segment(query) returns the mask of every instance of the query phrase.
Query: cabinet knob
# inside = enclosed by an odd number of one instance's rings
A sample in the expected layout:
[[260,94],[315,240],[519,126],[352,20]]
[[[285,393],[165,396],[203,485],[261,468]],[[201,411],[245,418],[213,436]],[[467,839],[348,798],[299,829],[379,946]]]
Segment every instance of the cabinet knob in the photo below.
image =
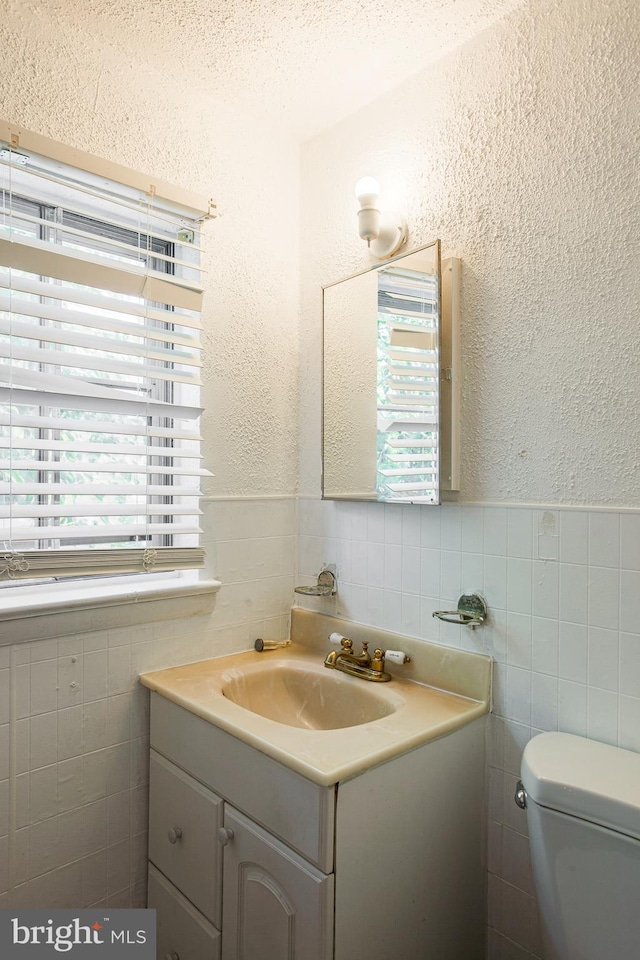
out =
[[234,832],[231,828],[221,827],[218,830],[218,840],[221,846],[226,846],[234,837]]
[[[168,834],[168,839],[171,844],[174,844],[183,837],[183,833],[181,828],[176,827],[169,829]],[[173,960],[173,958],[170,959]]]

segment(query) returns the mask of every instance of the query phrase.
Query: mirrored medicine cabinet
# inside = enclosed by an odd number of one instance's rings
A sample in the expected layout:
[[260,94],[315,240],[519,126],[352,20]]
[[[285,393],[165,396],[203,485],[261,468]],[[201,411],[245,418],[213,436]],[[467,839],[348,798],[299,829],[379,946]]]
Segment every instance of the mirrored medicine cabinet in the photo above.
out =
[[323,288],[323,499],[439,504],[442,490],[458,490],[459,478],[458,434],[459,386],[459,349],[457,325],[461,261],[452,258],[441,261],[439,240]]

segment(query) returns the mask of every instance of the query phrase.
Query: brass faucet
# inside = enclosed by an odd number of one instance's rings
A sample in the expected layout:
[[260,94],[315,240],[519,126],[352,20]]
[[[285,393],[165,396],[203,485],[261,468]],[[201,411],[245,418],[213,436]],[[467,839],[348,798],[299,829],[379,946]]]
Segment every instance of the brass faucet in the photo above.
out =
[[386,682],[391,680],[392,676],[384,670],[385,653],[380,649],[375,649],[373,660],[368,652],[368,643],[363,641],[361,653],[356,655],[353,651],[353,641],[347,638],[342,638],[340,642],[341,651],[331,651],[324,660],[325,667],[338,670],[359,678],[375,682]]

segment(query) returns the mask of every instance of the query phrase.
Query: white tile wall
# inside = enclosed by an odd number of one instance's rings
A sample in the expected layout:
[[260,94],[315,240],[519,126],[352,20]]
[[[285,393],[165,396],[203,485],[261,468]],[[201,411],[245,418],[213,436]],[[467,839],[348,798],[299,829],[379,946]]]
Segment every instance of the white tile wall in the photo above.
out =
[[[339,593],[335,600],[305,601],[305,605],[422,638],[490,654],[495,658],[493,712],[489,727],[489,885],[489,940],[491,960],[524,960],[541,955],[536,906],[532,890],[525,815],[514,805],[513,798],[523,748],[530,737],[544,730],[562,730],[640,751],[640,618],[636,609],[640,598],[640,512],[603,509],[533,509],[522,507],[447,505],[430,507],[324,502],[308,499],[299,502],[299,578],[310,583],[324,562],[338,563]],[[476,632],[432,619],[433,609],[454,609],[461,592],[480,592],[488,602],[492,621]]]
[[206,539],[211,573],[223,581],[212,615],[164,621],[0,647],[0,906],[68,907],[144,905],[146,895],[147,792],[148,778],[148,693],[137,682],[138,673],[248,648],[256,637],[279,638],[287,635],[295,564],[296,504],[292,499],[217,501],[206,503],[206,529],[217,532]]

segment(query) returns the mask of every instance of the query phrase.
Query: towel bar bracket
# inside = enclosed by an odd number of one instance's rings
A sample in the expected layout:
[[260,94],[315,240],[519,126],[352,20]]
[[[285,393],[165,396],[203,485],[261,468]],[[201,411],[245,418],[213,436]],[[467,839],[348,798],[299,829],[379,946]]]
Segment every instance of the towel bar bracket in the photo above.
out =
[[461,595],[456,611],[434,611],[432,616],[443,621],[456,624],[468,626],[472,628],[483,625],[488,615],[488,610],[485,600],[477,594]]

